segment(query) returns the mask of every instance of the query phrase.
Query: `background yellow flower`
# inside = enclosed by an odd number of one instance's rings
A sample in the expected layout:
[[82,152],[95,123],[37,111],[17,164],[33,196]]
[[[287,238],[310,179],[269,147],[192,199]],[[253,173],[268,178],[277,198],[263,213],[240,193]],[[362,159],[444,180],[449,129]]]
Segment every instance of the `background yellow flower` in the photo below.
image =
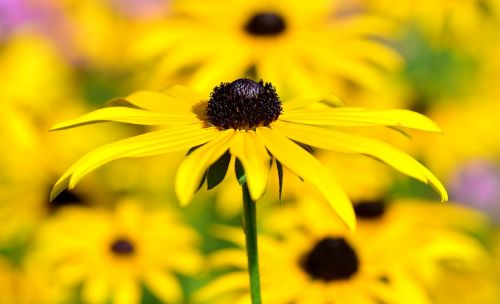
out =
[[344,89],[352,84],[363,87],[377,87],[382,81],[385,70],[396,70],[401,64],[400,57],[382,40],[393,25],[387,20],[359,12],[351,14],[342,11],[338,2],[321,0],[305,1],[265,1],[217,0],[209,2],[197,0],[174,1],[171,16],[162,23],[155,22],[143,28],[136,40],[132,42],[132,56],[138,61],[147,62],[153,67],[146,73],[151,74],[152,89],[158,90],[170,85],[168,81],[185,79],[185,84],[207,94],[222,81],[227,82],[244,76],[255,80],[264,79],[275,84],[281,96],[292,97],[300,94],[334,92],[341,94]]
[[135,201],[125,201],[117,205],[115,212],[104,210],[92,210],[74,207],[60,212],[56,217],[46,223],[40,232],[34,253],[38,261],[50,271],[48,277],[56,283],[74,291],[76,287],[81,286],[81,300],[90,303],[105,303],[110,300],[114,303],[135,303],[140,302],[142,285],[161,300],[171,303],[181,302],[182,296],[182,289],[175,274],[194,275],[200,268],[203,259],[195,247],[199,240],[195,232],[180,221],[175,213],[167,209],[143,210]]

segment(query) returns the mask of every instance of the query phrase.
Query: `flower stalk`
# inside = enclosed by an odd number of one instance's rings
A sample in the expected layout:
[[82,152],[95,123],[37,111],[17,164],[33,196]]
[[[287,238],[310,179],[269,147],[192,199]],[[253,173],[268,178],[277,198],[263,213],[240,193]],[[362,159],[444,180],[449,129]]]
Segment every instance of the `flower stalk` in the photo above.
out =
[[252,304],[261,304],[260,281],[258,255],[256,211],[256,204],[251,198],[247,183],[246,181],[242,183],[243,201],[243,221],[246,243],[246,249],[248,261],[248,269],[250,280],[250,288]]

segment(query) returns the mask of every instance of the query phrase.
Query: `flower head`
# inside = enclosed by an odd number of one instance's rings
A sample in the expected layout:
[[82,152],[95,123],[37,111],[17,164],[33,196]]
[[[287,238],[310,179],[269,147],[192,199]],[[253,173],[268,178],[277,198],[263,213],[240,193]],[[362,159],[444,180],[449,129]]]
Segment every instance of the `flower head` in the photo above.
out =
[[281,94],[285,92],[292,94],[322,92],[334,88],[336,92],[351,84],[369,88],[378,87],[383,81],[384,71],[397,69],[402,62],[398,54],[378,38],[387,36],[389,21],[360,13],[345,15],[335,1],[316,0],[308,1],[290,0],[285,2],[276,0],[236,1],[215,0],[211,1],[188,0],[172,3],[172,15],[163,22],[147,26],[132,46],[131,55],[135,60],[154,63],[152,79],[153,87],[159,86],[164,87],[166,79],[184,78],[189,86],[207,94],[219,81],[230,81],[238,77],[262,78],[274,83]]
[[[474,283],[468,278],[468,273],[478,273],[485,265],[489,265],[487,249],[471,235],[472,231],[478,233],[477,224],[485,224],[486,218],[476,212],[447,204],[430,204],[424,201],[398,202],[385,206],[376,202],[358,204],[355,209],[359,220],[356,233],[347,233],[330,208],[310,194],[302,197],[294,204],[287,204],[268,213],[263,222],[263,233],[260,237],[260,262],[263,301],[273,303],[330,303],[334,301],[345,303],[406,303],[409,297],[415,303],[432,303],[427,288],[440,289],[436,280],[448,271],[446,264],[462,269],[455,276],[461,276],[464,281]],[[204,286],[194,297],[201,302],[208,303],[214,299],[229,299],[217,303],[234,303],[249,296],[244,251],[238,248],[222,249],[209,257],[209,265],[218,270],[232,270]],[[244,241],[235,228],[215,227],[216,235],[244,247]]]
[[332,107],[332,101],[315,97],[300,97],[281,103],[271,84],[244,79],[240,79],[229,83],[223,83],[214,89],[209,99],[183,87],[173,87],[161,94],[147,91],[138,92],[123,99],[115,100],[112,106],[100,109],[75,119],[55,125],[52,130],[68,128],[84,124],[108,121],[147,125],[164,125],[165,129],[136,136],[103,146],[87,154],[68,169],[57,182],[51,194],[52,199],[66,187],[73,188],[80,179],[91,171],[112,160],[129,157],[141,157],[189,149],[188,157],[181,163],[177,174],[175,187],[179,200],[184,205],[188,203],[206,177],[211,188],[222,180],[219,174],[214,174],[214,164],[223,170],[222,179],[227,169],[230,158],[234,157],[240,162],[245,174],[252,200],[258,200],[266,190],[271,161],[276,160],[279,173],[283,166],[317,187],[350,228],[354,227],[354,213],[348,197],[337,184],[331,173],[309,152],[302,147],[308,146],[345,153],[364,154],[379,159],[406,174],[431,185],[437,189],[444,201],[448,198],[444,187],[430,171],[406,154],[385,143],[365,137],[347,133],[335,127],[389,126],[395,128],[410,128],[439,133],[439,128],[423,115],[405,110],[369,110],[358,108]]
[[174,274],[194,275],[202,265],[202,258],[195,247],[198,240],[197,234],[183,223],[173,211],[164,209],[149,211],[141,209],[135,201],[127,201],[119,204],[114,211],[71,208],[63,210],[45,224],[40,231],[33,254],[39,264],[48,269],[47,278],[65,290],[73,290],[78,286],[82,286],[81,299],[86,303],[107,303],[110,299],[112,303],[140,303],[141,295],[141,286],[146,286],[157,298],[169,303],[180,303],[182,298],[181,287]]
[[209,123],[222,129],[253,129],[259,126],[267,126],[278,118],[282,111],[281,103],[275,89],[270,82],[264,85],[262,80],[258,83],[248,79],[240,79],[230,83],[223,83],[214,89],[208,102],[206,112]]
[[[379,243],[369,240],[370,234],[346,234],[341,225],[335,229],[320,233],[311,232],[307,224],[304,226],[295,226],[277,239],[264,235],[260,235],[260,263],[262,278],[262,300],[271,303],[328,303],[335,301],[346,303],[368,303],[373,304],[383,302],[400,303],[407,297],[415,298],[415,303],[425,303],[426,295],[423,287],[409,272],[405,271],[386,257],[387,248],[391,248],[391,243]],[[235,303],[238,299],[242,302],[249,297],[244,251],[237,249],[226,249],[217,252],[209,257],[210,265],[217,269],[231,269],[232,271],[221,276],[211,282],[195,294],[195,299],[202,303],[211,303],[215,298],[224,300],[218,303]],[[217,229],[221,237],[230,239],[240,246],[244,246],[244,242],[234,229]],[[318,218],[323,221],[329,217],[321,213]],[[340,223],[334,218],[329,218],[330,223]]]

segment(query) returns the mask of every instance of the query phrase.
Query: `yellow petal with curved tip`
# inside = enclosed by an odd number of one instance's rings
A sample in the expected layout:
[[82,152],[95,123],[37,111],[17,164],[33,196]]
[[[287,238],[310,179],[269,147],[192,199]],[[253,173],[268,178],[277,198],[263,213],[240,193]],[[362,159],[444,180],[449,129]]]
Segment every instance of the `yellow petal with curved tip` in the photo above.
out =
[[184,150],[204,143],[210,140],[216,136],[219,132],[214,128],[205,128],[201,124],[197,125],[191,125],[174,127],[159,131],[148,133],[125,139],[109,144],[100,147],[88,153],[71,166],[61,177],[56,183],[51,192],[50,199],[52,200],[67,187],[71,189],[82,178],[91,171],[113,160],[129,157],[139,157],[148,156]]
[[[188,114],[192,113],[191,108],[196,103],[190,95],[184,95],[188,98],[170,96],[165,94],[151,91],[140,91],[123,98],[116,99],[111,101],[111,105],[115,103],[120,103],[120,101],[125,101],[137,107],[155,112],[164,112],[172,114]],[[179,96],[178,91],[174,95]],[[170,90],[178,90],[173,88]]]
[[418,113],[406,110],[369,110],[361,108],[327,108],[319,110],[294,110],[283,113],[279,118],[279,120],[305,124],[329,126],[387,126],[408,128],[425,131],[434,132],[441,132],[441,129],[430,119],[425,116]]
[[257,128],[256,133],[273,156],[281,162],[285,166],[298,175],[314,184],[321,192],[350,230],[355,230],[355,214],[351,202],[345,193],[339,186],[329,171],[316,159],[302,148],[285,137],[278,131],[267,127]]
[[269,163],[270,157],[261,141],[256,135],[254,131],[237,131],[236,135],[230,150],[231,154],[237,157],[241,162],[244,169],[251,197],[253,201],[257,201],[264,193],[267,186],[269,173]]
[[358,153],[371,156],[381,160],[399,171],[407,175],[429,184],[434,187],[441,197],[442,201],[446,201],[448,197],[446,190],[442,184],[427,168],[405,153],[384,142],[377,140],[353,134],[349,134],[334,130],[305,125],[296,124],[284,122],[278,122],[273,126],[282,132],[287,137],[293,140],[323,149],[346,153]]
[[200,147],[190,154],[181,164],[178,170],[176,178],[175,187],[176,193],[182,206],[187,205],[191,200],[198,187],[203,175],[208,168],[213,163],[228,150],[231,145],[235,132],[232,128],[224,131],[219,131],[217,135],[209,142],[203,146]]
[[125,107],[106,107],[81,116],[75,119],[70,120],[54,125],[50,130],[52,131],[66,129],[88,124],[107,122],[118,122],[143,125],[157,125],[180,124],[184,124],[199,123],[200,121],[194,113],[177,114],[154,112],[144,110]]

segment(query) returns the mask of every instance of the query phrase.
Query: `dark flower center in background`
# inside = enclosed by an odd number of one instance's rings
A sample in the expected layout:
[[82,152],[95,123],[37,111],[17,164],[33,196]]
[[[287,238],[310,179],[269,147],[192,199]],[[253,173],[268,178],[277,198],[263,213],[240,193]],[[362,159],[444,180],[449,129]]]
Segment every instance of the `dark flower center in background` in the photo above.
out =
[[127,256],[132,255],[135,251],[135,249],[132,243],[128,240],[124,238],[118,238],[111,244],[110,249],[114,254],[122,256]]
[[[66,189],[60,193],[55,199],[50,202],[47,200],[47,205],[50,212],[55,212],[61,208],[68,206],[87,206],[88,204],[86,199],[76,192]],[[48,193],[50,193],[50,188],[48,188]],[[47,194],[47,198],[50,196]]]
[[327,237],[316,243],[312,250],[305,255],[301,261],[301,266],[312,278],[328,282],[336,280],[345,280],[349,278],[358,271],[359,265],[359,261],[355,251],[344,238],[339,238]]
[[281,103],[274,87],[271,83],[256,82],[249,79],[239,79],[230,83],[222,83],[212,91],[206,110],[209,122],[213,125],[225,129],[252,129],[259,126],[267,126],[278,118],[282,111]]
[[354,208],[356,216],[363,219],[374,219],[379,218],[383,216],[386,210],[386,205],[384,201],[362,201],[355,204],[354,203]]
[[271,12],[263,12],[255,14],[246,24],[245,27],[246,32],[252,35],[257,36],[275,36],[281,34],[286,28],[286,24],[284,19],[279,15],[275,13]]

